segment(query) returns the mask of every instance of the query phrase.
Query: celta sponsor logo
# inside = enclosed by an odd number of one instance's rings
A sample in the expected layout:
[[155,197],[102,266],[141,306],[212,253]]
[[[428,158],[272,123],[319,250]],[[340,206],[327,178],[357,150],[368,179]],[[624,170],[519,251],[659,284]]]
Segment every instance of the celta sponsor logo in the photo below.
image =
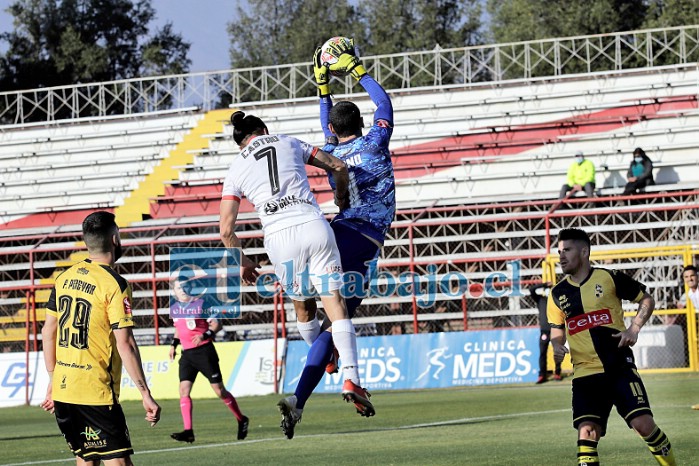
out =
[[609,309],[602,309],[596,311],[572,317],[566,320],[569,335],[574,335],[580,332],[604,325],[608,325],[612,323],[612,317]]
[[464,354],[454,354],[453,379],[475,379],[512,378],[513,383],[519,378],[527,375],[533,370],[530,360],[532,353],[527,348],[525,341],[519,339],[513,340],[474,342],[466,342],[463,347]]
[[[385,385],[385,388],[390,388],[389,384],[393,384],[401,379],[401,374],[400,367],[401,359],[397,357],[396,350],[391,346],[379,346],[381,347],[361,348],[358,349],[358,356],[359,370],[362,381],[365,385],[376,384]],[[343,375],[340,371],[325,378],[327,385],[338,385],[343,383]],[[376,385],[371,388],[378,388]]]

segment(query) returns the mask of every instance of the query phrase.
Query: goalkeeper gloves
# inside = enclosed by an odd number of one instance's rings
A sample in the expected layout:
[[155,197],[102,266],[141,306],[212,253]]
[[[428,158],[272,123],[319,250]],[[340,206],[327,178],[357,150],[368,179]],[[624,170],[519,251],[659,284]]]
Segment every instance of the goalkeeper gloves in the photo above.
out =
[[335,72],[339,74],[351,74],[357,81],[366,74],[366,70],[360,62],[359,58],[352,53],[348,52],[344,52],[339,57],[337,62],[328,66],[328,68],[331,72]]
[[322,52],[320,47],[318,47],[315,52],[313,57],[314,67],[314,73],[315,79],[318,89],[319,95],[322,97],[330,94],[329,81],[329,72],[328,67],[321,62],[320,57]]

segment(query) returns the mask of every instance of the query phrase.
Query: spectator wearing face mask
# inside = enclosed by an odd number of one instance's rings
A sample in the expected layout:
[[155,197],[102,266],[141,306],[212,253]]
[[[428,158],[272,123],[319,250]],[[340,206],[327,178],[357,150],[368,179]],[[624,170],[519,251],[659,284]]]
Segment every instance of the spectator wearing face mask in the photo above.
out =
[[585,159],[584,154],[579,150],[575,155],[575,162],[569,166],[567,177],[567,182],[562,187],[559,195],[559,199],[565,198],[568,192],[571,191],[573,196],[576,192],[584,189],[587,197],[593,197],[595,186],[595,168],[593,163],[589,160]]
[[647,186],[654,184],[653,173],[652,175],[653,165],[650,159],[641,148],[636,148],[633,153],[633,159],[629,167],[627,174],[628,183],[626,185],[623,194],[625,195],[637,193]]

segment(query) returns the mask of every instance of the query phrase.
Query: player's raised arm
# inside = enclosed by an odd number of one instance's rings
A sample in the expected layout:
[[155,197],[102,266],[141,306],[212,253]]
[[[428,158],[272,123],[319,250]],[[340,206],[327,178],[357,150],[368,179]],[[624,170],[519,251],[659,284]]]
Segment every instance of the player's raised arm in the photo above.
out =
[[156,425],[160,418],[160,414],[161,408],[153,398],[147,385],[146,378],[143,371],[140,353],[132,331],[132,327],[118,328],[113,330],[116,340],[117,350],[122,360],[124,367],[141,394],[146,415],[145,419],[150,423],[151,427]]
[[[393,126],[393,110],[390,98],[381,85],[369,75],[356,54],[353,41],[351,49],[343,50],[336,63],[331,64],[327,66],[328,71],[340,74],[349,74],[358,81],[369,95],[373,102],[377,107],[374,116],[374,124],[380,121],[385,121],[389,126]],[[321,95],[321,122],[323,125],[323,100]]]
[[349,205],[349,176],[347,166],[343,161],[324,151],[318,150],[313,158],[309,162],[310,165],[326,170],[332,175],[335,187],[335,204],[342,210],[346,209]]

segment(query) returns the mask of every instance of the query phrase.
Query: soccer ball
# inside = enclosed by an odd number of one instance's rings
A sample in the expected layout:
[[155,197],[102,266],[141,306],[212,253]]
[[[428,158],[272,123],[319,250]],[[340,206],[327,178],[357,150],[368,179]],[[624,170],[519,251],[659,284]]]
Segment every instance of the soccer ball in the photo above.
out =
[[[338,50],[350,50],[354,51],[354,47],[350,38],[338,36],[328,39],[321,47],[320,61],[323,65],[328,66],[336,63],[339,59]],[[343,73],[331,72],[335,76],[343,76]]]

